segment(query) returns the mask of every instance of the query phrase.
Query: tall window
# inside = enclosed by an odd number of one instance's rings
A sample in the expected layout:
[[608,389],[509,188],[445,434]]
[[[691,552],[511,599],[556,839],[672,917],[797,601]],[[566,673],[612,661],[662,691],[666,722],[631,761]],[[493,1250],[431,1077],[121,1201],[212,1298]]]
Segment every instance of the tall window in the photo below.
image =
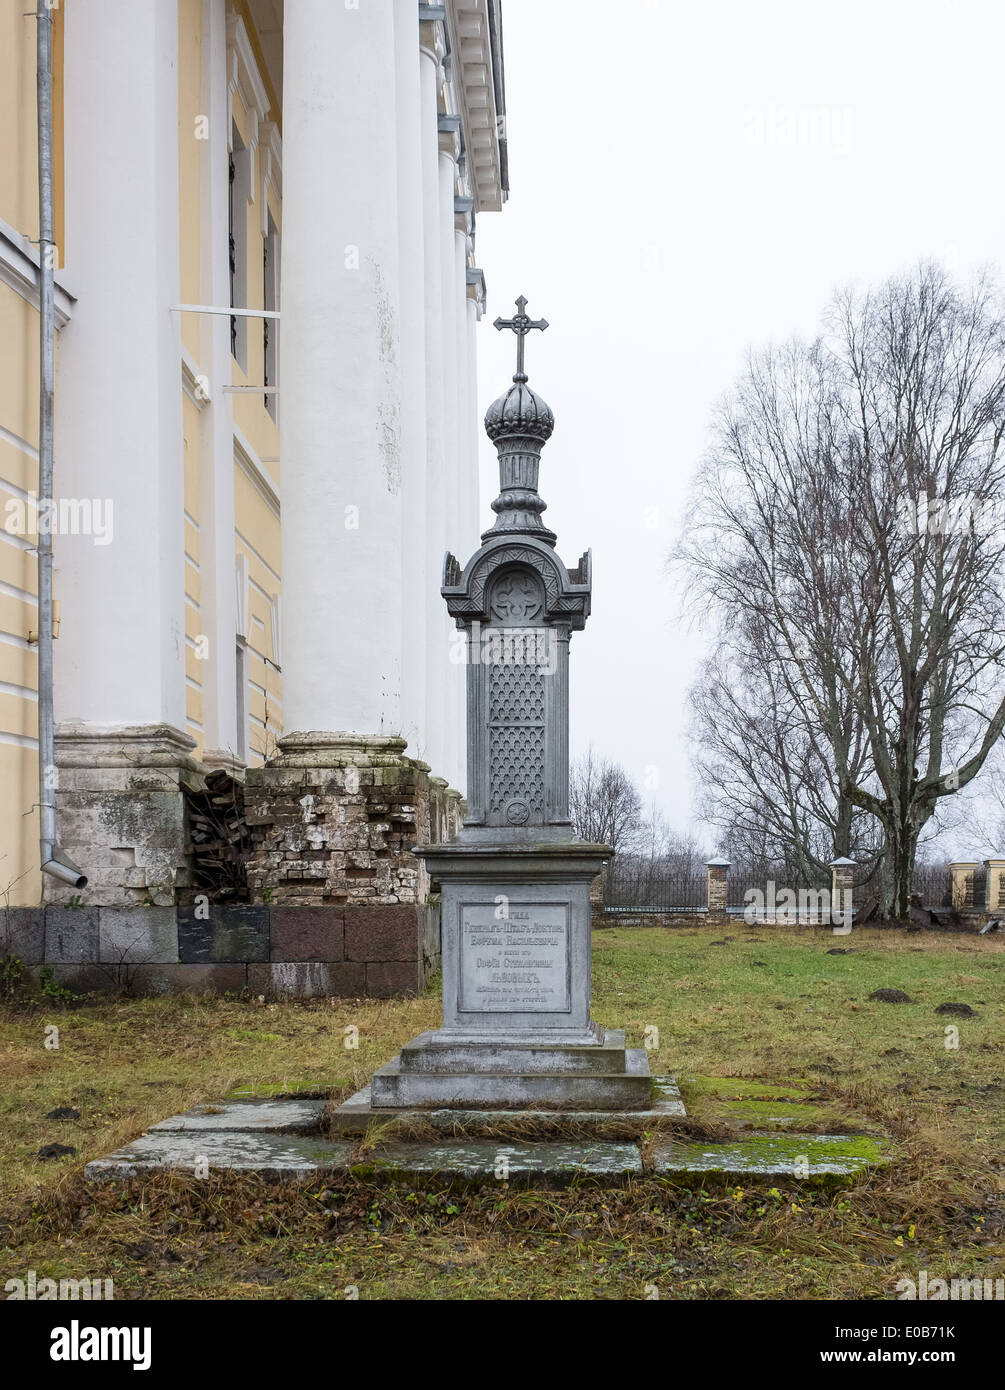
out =
[[[232,151],[230,161],[229,210],[230,302],[232,308],[247,308],[248,257],[247,234],[247,207],[250,194],[250,156],[241,139],[235,122],[232,127]],[[247,319],[242,316],[231,315],[231,351],[243,370],[247,368]]]
[[[280,238],[271,213],[267,212],[266,234],[263,241],[264,269],[264,308],[269,311],[279,310],[280,260]],[[269,387],[279,387],[279,320],[264,318],[263,323],[264,363],[264,386]],[[266,393],[265,398],[265,408],[278,426],[278,395]]]

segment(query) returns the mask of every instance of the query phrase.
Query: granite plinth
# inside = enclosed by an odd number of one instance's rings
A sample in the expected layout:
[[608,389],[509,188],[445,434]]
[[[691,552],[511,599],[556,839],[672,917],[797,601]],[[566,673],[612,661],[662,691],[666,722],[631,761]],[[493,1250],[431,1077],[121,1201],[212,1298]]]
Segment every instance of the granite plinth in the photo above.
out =
[[[402,1068],[399,1056],[376,1071],[371,1079],[371,1099],[374,1110],[398,1110],[428,1107],[451,1108],[533,1106],[555,1109],[577,1108],[610,1111],[648,1109],[653,1095],[647,1052],[641,1049],[620,1049],[622,1064],[614,1071],[567,1070],[527,1071],[508,1064],[504,1051],[495,1051],[497,1071],[469,1066],[450,1072]],[[480,1065],[488,1060],[480,1056]]]
[[647,1053],[626,1049],[624,1031],[600,1030],[590,1017],[591,924],[590,885],[611,851],[606,845],[543,836],[541,826],[506,832],[498,827],[496,840],[488,843],[466,826],[457,839],[444,845],[415,847],[442,893],[443,1027],[416,1037],[371,1078],[370,1103],[374,1111],[535,1107],[543,1110],[644,1111],[653,1103]]
[[504,1126],[535,1130],[561,1128],[571,1133],[587,1132],[601,1138],[614,1126],[620,1129],[626,1125],[633,1134],[686,1118],[686,1109],[674,1077],[664,1076],[652,1078],[652,1097],[646,1109],[625,1111],[563,1109],[559,1110],[524,1106],[517,1108],[447,1108],[392,1111],[373,1108],[369,1083],[330,1112],[326,1122],[326,1131],[334,1138],[366,1134],[374,1122],[391,1122],[406,1129],[413,1123],[449,1134],[475,1133]]
[[575,1073],[616,1074],[626,1070],[625,1030],[607,1030],[568,1041],[528,1033],[517,1040],[510,1038],[489,1039],[459,1036],[451,1032],[432,1031],[419,1035],[403,1048],[398,1059],[402,1073],[453,1073],[471,1071],[492,1073],[509,1070],[527,1074]]

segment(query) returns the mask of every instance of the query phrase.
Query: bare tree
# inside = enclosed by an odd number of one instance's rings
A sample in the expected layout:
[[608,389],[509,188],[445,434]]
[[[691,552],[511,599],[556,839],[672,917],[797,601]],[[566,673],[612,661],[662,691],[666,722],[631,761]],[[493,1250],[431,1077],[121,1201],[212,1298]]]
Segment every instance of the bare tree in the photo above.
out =
[[[695,593],[763,664],[756,670],[783,698],[764,697],[764,757],[777,760],[775,783],[800,783],[791,807],[812,806],[814,779],[827,790],[830,811],[821,818],[820,796],[811,819],[833,827],[835,851],[849,844],[857,810],[873,816],[883,829],[889,910],[907,916],[918,839],[939,803],[974,779],[1005,727],[1005,633],[1003,627],[1002,431],[1005,426],[1005,322],[997,293],[986,279],[964,294],[934,265],[863,295],[844,293],[834,300],[825,338],[752,357],[743,378],[720,411],[682,559],[688,564]],[[791,806],[770,783],[757,792],[764,807],[780,799],[783,818]],[[734,757],[736,776],[744,780],[750,771]]]
[[570,813],[576,833],[588,841],[610,845],[615,852],[628,848],[642,825],[642,798],[625,769],[611,760],[598,758],[591,747],[586,754],[573,762],[570,771]]
[[[806,709],[787,681],[771,674],[774,663],[747,641],[742,628],[724,636],[716,653],[705,662],[690,694],[694,767],[700,792],[699,815],[720,830],[720,844],[746,863],[769,862],[794,883],[827,881],[830,861],[838,855],[854,858],[868,877],[879,855],[874,817],[856,808],[841,791],[826,741],[807,726]],[[866,768],[868,749],[860,723],[849,746],[849,765],[859,774]]]

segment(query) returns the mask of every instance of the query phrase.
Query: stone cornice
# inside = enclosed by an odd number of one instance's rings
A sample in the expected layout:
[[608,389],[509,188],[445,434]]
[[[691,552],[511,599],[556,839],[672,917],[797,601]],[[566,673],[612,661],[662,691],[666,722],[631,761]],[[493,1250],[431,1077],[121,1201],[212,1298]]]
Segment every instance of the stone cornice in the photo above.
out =
[[[4,283],[37,309],[39,305],[39,260],[37,248],[24,236],[0,219],[0,282]],[[76,299],[57,279],[55,286],[55,320],[57,328],[63,328],[71,316]]]
[[495,72],[495,64],[502,64],[502,54],[494,50],[489,0],[445,0],[446,22],[451,61],[451,76],[457,108],[463,122],[463,137],[471,186],[477,211],[499,211],[506,196],[503,162],[500,144],[500,119],[504,113],[497,109],[497,93],[502,91],[501,72]]
[[242,431],[235,424],[234,429],[234,460],[257,489],[277,517],[281,507],[279,487],[268,473]]
[[[228,8],[226,19],[227,39],[227,94],[228,116],[228,148],[230,144],[233,118],[233,94],[238,91],[249,114],[248,148],[252,159],[260,138],[259,126],[267,117],[271,108],[268,92],[259,69],[243,19],[235,10]],[[255,201],[255,180],[251,179],[250,200]]]

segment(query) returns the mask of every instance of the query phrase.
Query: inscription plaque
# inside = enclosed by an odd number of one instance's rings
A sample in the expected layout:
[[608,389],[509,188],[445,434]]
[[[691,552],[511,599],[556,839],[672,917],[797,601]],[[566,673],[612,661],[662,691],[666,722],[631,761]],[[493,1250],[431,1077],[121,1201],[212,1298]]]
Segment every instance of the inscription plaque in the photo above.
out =
[[570,1011],[570,947],[568,907],[558,904],[510,904],[507,917],[497,917],[498,906],[493,904],[463,904],[460,916],[459,967],[459,1009],[465,1012],[557,1013]]

